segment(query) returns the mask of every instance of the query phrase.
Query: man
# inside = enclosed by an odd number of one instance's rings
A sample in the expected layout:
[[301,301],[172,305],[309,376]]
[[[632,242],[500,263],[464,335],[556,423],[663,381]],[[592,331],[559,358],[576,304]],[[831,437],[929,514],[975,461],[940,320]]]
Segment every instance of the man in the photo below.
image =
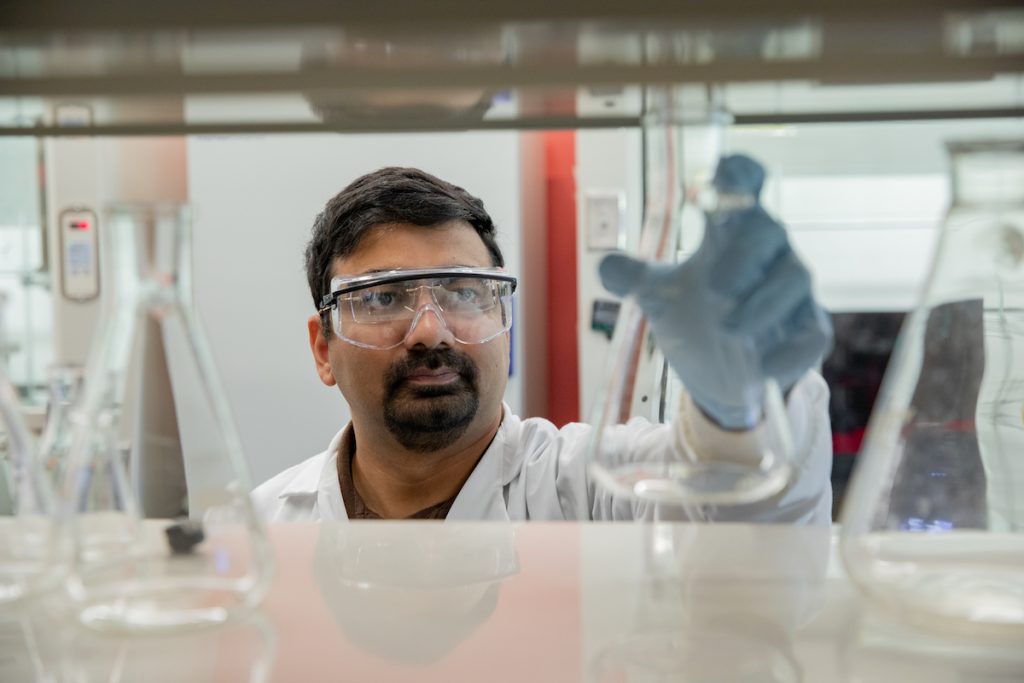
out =
[[[590,426],[575,423],[559,429],[542,418],[519,419],[501,402],[508,374],[513,277],[504,271],[494,226],[481,201],[460,188],[415,169],[385,168],[357,179],[329,202],[315,223],[306,254],[307,277],[318,312],[308,319],[309,340],[317,373],[326,386],[337,385],[351,408],[351,420],[323,452],[272,477],[253,492],[258,511],[269,520],[375,519],[635,519],[654,515],[652,503],[615,496],[592,481],[585,459]],[[613,292],[637,296],[668,359],[688,389],[681,413],[672,424],[658,425],[636,420],[605,435],[624,462],[665,455],[714,459],[718,453],[743,453],[760,419],[760,398],[751,399],[749,389],[771,375],[784,388],[798,466],[785,489],[767,500],[730,507],[686,508],[687,517],[828,523],[831,498],[829,479],[831,453],[826,386],[813,370],[830,339],[828,320],[811,296],[809,276],[788,245],[784,230],[757,203],[764,172],[752,159],[736,156],[721,161],[715,183],[723,198],[747,197],[746,206],[713,214],[699,252],[683,265],[653,266],[618,255],[602,263],[602,278]]]

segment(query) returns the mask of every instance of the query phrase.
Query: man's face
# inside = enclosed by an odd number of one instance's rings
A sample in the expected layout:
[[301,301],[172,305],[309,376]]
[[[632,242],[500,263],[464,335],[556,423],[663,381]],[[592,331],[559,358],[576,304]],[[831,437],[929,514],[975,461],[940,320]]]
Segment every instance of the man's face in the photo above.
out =
[[[337,384],[348,402],[357,428],[384,429],[406,449],[424,452],[440,450],[457,442],[464,435],[472,440],[478,438],[500,420],[502,398],[507,379],[509,354],[508,333],[483,344],[461,344],[431,310],[425,310],[402,345],[386,350],[359,348],[334,335],[324,339],[317,316],[310,319],[310,339],[319,374],[326,385]],[[433,227],[398,224],[378,226],[363,238],[355,252],[334,262],[332,277],[358,275],[381,270],[463,266],[492,267],[489,251],[472,227],[461,220]]]

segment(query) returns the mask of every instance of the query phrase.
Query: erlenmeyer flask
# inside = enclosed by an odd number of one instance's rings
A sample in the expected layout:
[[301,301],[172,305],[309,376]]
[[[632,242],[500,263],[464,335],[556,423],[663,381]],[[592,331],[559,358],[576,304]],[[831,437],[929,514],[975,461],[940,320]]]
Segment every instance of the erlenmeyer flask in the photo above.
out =
[[[610,429],[640,415],[658,423],[677,420],[683,388],[655,345],[637,302],[631,297],[623,302],[610,348],[611,368],[603,403],[594,406],[591,422],[595,427],[588,450],[593,478],[615,495],[672,505],[749,503],[767,498],[781,491],[789,480],[791,452],[788,421],[778,384],[771,379],[746,388],[749,405],[757,408],[756,425],[738,445],[736,453],[717,452],[713,459],[704,458],[682,443],[682,455],[667,448],[662,455],[648,455],[638,461],[623,461],[624,448]],[[700,232],[706,213],[748,209],[756,198],[736,195],[715,196],[710,186],[721,151],[721,134],[728,117],[712,96],[694,100],[688,91],[667,87],[650,90],[647,113],[644,119],[646,201],[638,257],[650,261],[675,262],[679,256],[678,246],[681,230],[686,242],[700,243],[688,237],[690,231]],[[758,363],[752,344],[739,355],[748,364]],[[687,517],[694,518],[698,511],[689,507]],[[760,375],[752,365],[747,377]]]
[[950,143],[953,203],[944,223],[920,305],[906,320],[869,425],[843,513],[843,554],[849,572],[868,594],[896,607],[910,620],[985,631],[1024,628],[1024,194],[1024,141]]
[[[53,499],[50,483],[39,464],[34,440],[22,417],[18,396],[6,373],[4,363],[0,363],[0,488],[0,604],[19,599],[46,585],[56,574],[57,566],[52,555]],[[0,348],[3,344],[5,298],[0,294]]]
[[[110,210],[105,233],[104,252],[114,275],[112,304],[107,309],[88,361],[82,396],[74,409],[72,441],[62,488],[71,508],[66,525],[71,548],[71,567],[67,588],[80,620],[93,628],[118,631],[145,631],[218,623],[259,603],[267,587],[272,563],[267,539],[249,498],[250,488],[238,438],[207,345],[197,323],[191,289],[191,236],[188,210],[178,205],[130,205]],[[140,469],[162,472],[159,461],[175,457],[166,435],[151,432],[167,425],[147,421],[163,398],[161,415],[175,415],[175,423],[189,427],[181,430],[180,467],[187,485],[187,501],[179,499],[170,509],[184,512],[188,519],[142,519],[149,500],[139,498],[135,490],[148,491],[145,485],[130,486]],[[133,478],[127,472],[126,435],[131,435]],[[129,388],[130,376],[139,381]],[[173,403],[167,395],[173,388]]]

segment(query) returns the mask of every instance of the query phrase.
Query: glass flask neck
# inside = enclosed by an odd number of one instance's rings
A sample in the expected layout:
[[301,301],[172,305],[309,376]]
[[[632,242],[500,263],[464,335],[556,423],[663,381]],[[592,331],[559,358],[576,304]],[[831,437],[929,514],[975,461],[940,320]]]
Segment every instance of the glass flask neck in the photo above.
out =
[[168,203],[162,204],[129,204],[112,206],[109,213],[110,241],[108,247],[119,293],[143,297],[173,294],[181,299],[190,296],[191,215],[188,206]]
[[69,364],[52,366],[49,371],[48,385],[49,389],[49,406],[67,406],[73,403],[80,392],[84,376],[84,366]]
[[708,187],[723,146],[724,131],[732,119],[724,107],[720,89],[690,86],[665,85],[649,87],[645,93],[645,113],[643,117],[644,157],[645,219],[639,252],[643,258],[672,262],[676,260],[681,231],[692,230],[696,227],[687,224],[680,212],[684,204],[695,202],[702,208],[703,189]]
[[972,205],[1003,206],[1024,203],[1024,142],[1016,141],[969,143],[953,143],[949,145],[952,167],[952,181],[953,201],[955,205]]

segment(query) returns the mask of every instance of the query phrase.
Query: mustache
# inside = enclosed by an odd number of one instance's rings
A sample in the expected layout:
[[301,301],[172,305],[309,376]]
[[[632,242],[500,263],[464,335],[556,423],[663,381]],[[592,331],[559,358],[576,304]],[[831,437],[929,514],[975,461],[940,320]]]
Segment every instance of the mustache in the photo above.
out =
[[392,365],[386,373],[385,384],[389,393],[394,392],[411,374],[421,369],[435,370],[442,367],[447,367],[454,371],[461,377],[468,382],[471,387],[475,387],[478,373],[475,363],[466,355],[450,348],[412,350],[403,358]]

